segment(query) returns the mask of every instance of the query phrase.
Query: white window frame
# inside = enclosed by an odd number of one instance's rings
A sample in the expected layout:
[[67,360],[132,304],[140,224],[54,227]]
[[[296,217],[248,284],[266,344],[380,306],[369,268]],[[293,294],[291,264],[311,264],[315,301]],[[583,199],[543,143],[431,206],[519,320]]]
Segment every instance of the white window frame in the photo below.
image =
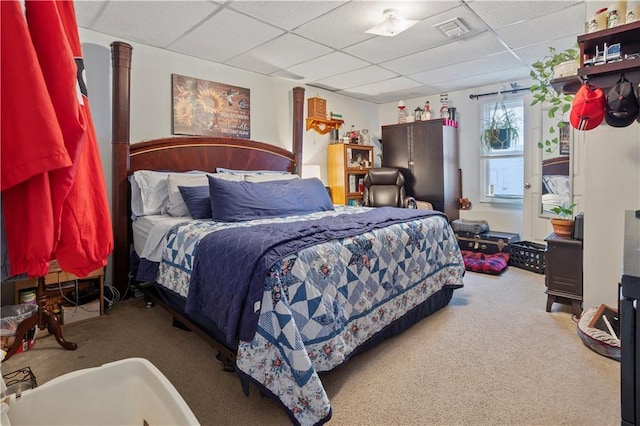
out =
[[479,106],[481,119],[480,128],[481,133],[487,120],[493,112],[493,108],[497,102],[503,102],[507,109],[514,108],[519,126],[519,137],[514,147],[502,150],[487,150],[482,143],[479,143],[480,147],[480,178],[479,182],[480,188],[480,202],[484,203],[511,204],[523,205],[524,190],[521,194],[509,194],[503,195],[492,193],[490,189],[491,169],[491,159],[498,159],[520,158],[522,161],[522,168],[519,181],[515,184],[523,188],[524,182],[524,102],[524,97],[521,95],[511,95],[507,97],[500,94],[492,98],[488,98],[482,101]]

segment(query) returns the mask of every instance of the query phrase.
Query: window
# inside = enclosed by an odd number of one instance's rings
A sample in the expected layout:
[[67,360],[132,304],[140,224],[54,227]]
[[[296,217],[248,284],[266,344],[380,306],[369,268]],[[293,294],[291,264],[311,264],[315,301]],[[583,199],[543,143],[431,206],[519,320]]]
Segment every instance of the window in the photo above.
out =
[[[524,128],[523,124],[524,106],[522,97],[503,99],[499,98],[481,104],[481,113],[482,121],[481,134],[482,138],[481,153],[480,201],[496,203],[522,203],[523,193],[524,159],[523,155],[524,141]],[[496,128],[502,127],[505,116],[514,128],[513,132],[500,131]],[[498,124],[488,134],[488,123]]]

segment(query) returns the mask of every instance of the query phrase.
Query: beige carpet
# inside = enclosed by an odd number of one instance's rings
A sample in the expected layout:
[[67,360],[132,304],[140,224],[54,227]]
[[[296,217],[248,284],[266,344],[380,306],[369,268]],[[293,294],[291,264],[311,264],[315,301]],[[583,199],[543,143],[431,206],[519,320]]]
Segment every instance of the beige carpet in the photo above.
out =
[[[464,288],[456,291],[450,305],[398,336],[351,360],[342,368],[322,378],[333,407],[331,425],[620,425],[620,367],[618,362],[602,356],[587,348],[576,334],[576,324],[567,305],[554,304],[552,313],[545,312],[544,276],[511,267],[500,278],[467,272]],[[80,345],[76,351],[66,351],[59,347],[53,337],[41,335],[34,348],[3,363],[3,373],[30,366],[40,384],[67,372],[129,357],[146,357],[162,371],[178,390],[203,425],[259,424],[289,424],[288,419],[276,403],[263,397],[252,387],[250,398],[244,397],[235,374],[223,372],[214,359],[215,351],[196,335],[171,326],[171,318],[162,308],[145,309],[142,299],[132,299],[118,304],[103,318],[64,327],[64,338]],[[119,401],[103,401],[117,409]]]

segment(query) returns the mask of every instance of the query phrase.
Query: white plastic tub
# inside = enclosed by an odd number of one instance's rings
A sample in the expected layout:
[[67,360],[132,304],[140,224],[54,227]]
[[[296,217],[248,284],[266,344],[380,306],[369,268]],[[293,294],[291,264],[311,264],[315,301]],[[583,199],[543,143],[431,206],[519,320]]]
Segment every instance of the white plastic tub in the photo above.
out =
[[9,398],[7,415],[11,424],[16,425],[174,425],[199,425],[198,421],[179,393],[164,375],[148,360],[140,358],[131,358],[106,364],[99,367],[80,370],[58,377],[36,388],[22,392],[20,399],[13,395]]

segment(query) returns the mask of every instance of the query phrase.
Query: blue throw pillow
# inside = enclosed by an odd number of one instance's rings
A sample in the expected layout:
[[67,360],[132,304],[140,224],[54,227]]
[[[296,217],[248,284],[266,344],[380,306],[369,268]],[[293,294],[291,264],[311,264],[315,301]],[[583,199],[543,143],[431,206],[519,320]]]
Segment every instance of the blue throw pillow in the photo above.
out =
[[214,220],[229,222],[245,221],[273,217],[278,217],[311,213],[321,211],[335,210],[324,184],[318,178],[286,180],[255,183],[240,181],[227,181],[209,177],[212,216]]
[[195,219],[211,219],[212,217],[210,194],[209,187],[207,186],[195,186],[191,187],[187,186],[177,186],[183,198],[191,216]]

